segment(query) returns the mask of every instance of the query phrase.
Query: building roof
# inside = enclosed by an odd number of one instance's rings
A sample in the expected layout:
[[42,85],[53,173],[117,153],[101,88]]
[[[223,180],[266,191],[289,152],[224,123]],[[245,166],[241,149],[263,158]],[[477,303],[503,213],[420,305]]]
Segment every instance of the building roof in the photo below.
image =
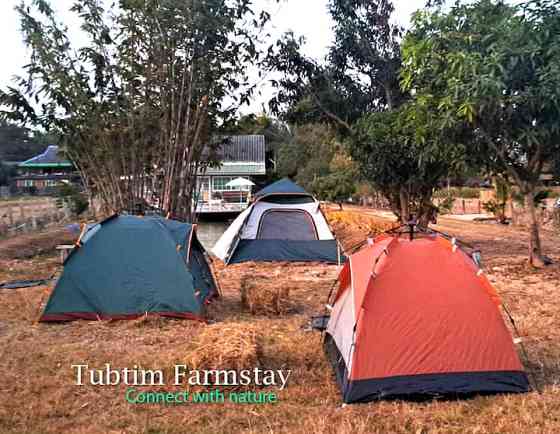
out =
[[217,153],[221,162],[246,162],[265,163],[265,137],[262,135],[239,135],[237,136],[227,136],[227,143],[221,146]]
[[43,153],[31,158],[19,164],[19,167],[24,168],[38,168],[61,167],[73,167],[72,163],[68,160],[64,158],[59,151],[59,147],[55,145],[49,145]]
[[221,164],[215,167],[208,167],[204,173],[207,175],[222,175],[233,176],[237,175],[241,176],[246,175],[266,175],[265,152],[265,137],[262,135],[239,135],[237,136],[225,136],[221,138],[226,142],[221,145],[217,151],[217,157]]
[[266,168],[264,162],[260,163],[249,162],[229,163],[227,162],[222,164],[218,167],[213,168],[211,167],[207,168],[205,174],[208,175],[223,175],[227,176],[240,175],[266,175]]

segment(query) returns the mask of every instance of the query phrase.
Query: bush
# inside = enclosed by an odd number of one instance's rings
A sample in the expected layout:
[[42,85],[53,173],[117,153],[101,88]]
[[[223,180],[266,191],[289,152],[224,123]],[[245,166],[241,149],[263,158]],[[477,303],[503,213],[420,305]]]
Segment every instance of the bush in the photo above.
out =
[[482,204],[484,210],[494,215],[494,216],[498,222],[504,224],[506,221],[505,210],[506,206],[506,202],[499,202],[495,200],[491,200]]
[[468,199],[478,199],[480,196],[480,188],[460,187],[453,187],[448,190],[447,188],[436,190],[434,194],[434,198],[442,199],[446,199],[447,197],[451,196],[455,198]]
[[438,204],[437,209],[440,214],[450,214],[453,208],[454,203],[456,199],[453,195],[447,195],[442,198],[443,200]]
[[65,184],[60,187],[59,188],[58,192],[57,205],[59,208],[68,207],[73,214],[77,215],[81,214],[88,209],[89,205],[88,201],[83,194],[75,185],[69,184]]

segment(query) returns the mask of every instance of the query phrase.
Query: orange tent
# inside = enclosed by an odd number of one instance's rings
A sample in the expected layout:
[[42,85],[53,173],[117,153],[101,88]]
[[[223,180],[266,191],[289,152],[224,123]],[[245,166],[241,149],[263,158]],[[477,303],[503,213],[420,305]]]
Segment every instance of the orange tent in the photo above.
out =
[[325,339],[326,352],[334,367],[344,402],[361,402],[388,397],[459,395],[478,393],[522,392],[528,391],[528,380],[499,310],[500,301],[495,291],[475,261],[453,241],[436,233],[425,237],[408,238],[395,235],[382,235],[372,244],[350,256],[339,276],[339,287],[334,299]]

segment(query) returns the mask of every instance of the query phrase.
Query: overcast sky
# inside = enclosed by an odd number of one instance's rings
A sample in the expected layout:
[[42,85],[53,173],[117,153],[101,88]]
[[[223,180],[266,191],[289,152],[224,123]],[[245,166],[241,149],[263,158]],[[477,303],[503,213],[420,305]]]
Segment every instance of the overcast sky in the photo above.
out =
[[[279,35],[291,29],[296,35],[304,35],[307,41],[305,48],[305,53],[319,59],[323,58],[332,39],[332,24],[326,8],[327,0],[282,0],[279,4],[272,0],[254,0],[255,6],[267,8],[272,16],[272,23],[275,35]],[[19,21],[14,8],[21,0],[0,0],[0,38],[2,49],[2,62],[0,66],[0,85],[3,89],[8,85],[13,76],[21,73],[21,67],[26,64],[28,54],[24,48],[19,30]],[[74,0],[50,0],[53,6],[70,29],[69,33],[79,46],[80,40],[79,25],[68,11]],[[396,13],[395,18],[401,25],[408,26],[411,13],[425,5],[425,0],[395,0]],[[243,112],[258,111],[263,103],[267,101],[271,94],[271,90],[265,85],[261,90],[262,96],[256,98],[251,107],[243,109]]]

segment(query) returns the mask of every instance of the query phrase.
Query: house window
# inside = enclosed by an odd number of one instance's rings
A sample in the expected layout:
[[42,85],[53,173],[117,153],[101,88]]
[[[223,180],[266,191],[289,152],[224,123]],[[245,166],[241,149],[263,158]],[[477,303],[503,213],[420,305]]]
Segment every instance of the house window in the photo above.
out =
[[222,176],[212,177],[212,189],[215,191],[222,191],[233,190],[233,188],[226,186],[226,184],[236,178],[232,177]]
[[213,191],[229,191],[233,190],[238,191],[249,191],[251,186],[231,187],[225,185],[237,177],[233,176],[217,176],[212,178],[212,183]]

